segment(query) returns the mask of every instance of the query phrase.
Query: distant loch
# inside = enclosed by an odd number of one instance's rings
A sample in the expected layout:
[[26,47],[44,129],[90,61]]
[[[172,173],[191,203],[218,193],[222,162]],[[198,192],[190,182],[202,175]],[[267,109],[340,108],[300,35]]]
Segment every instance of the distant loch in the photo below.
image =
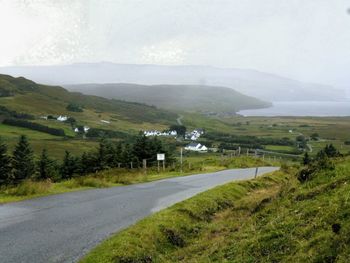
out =
[[301,101],[297,102],[293,101],[273,102],[273,106],[268,108],[249,110],[243,110],[238,112],[239,115],[248,116],[264,116],[268,117],[279,116],[313,116],[317,117],[338,116],[350,116],[350,100],[342,101]]

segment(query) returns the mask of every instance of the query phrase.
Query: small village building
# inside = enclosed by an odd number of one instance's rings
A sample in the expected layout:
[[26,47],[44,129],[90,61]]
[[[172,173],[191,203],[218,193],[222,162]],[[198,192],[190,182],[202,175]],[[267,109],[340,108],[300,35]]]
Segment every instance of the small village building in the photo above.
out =
[[208,148],[204,145],[203,145],[199,143],[193,142],[189,144],[185,147],[185,150],[199,152],[207,152],[208,150]]
[[59,121],[63,122],[68,120],[68,117],[66,116],[61,116],[61,115],[56,119]]

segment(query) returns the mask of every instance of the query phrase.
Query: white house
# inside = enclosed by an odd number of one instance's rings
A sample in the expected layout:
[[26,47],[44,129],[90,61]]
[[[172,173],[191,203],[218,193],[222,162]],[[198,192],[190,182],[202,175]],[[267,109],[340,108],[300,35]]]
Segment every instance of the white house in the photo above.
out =
[[68,120],[68,117],[66,116],[61,116],[61,115],[56,119],[59,121],[63,122]]
[[157,130],[152,130],[154,131],[144,131],[144,134],[146,137],[151,136],[177,136],[177,131],[173,130],[175,131],[167,131],[161,132]]
[[191,132],[190,133],[186,133],[185,138],[185,139],[189,139],[193,141],[195,141],[200,138],[200,136],[204,134],[204,130],[199,128],[198,128],[196,129],[195,129]]
[[86,126],[84,126],[84,132],[87,133],[89,131],[90,127]]
[[74,130],[74,132],[78,133],[79,132],[79,128],[76,127]]
[[208,149],[205,145],[201,145],[200,143],[191,142],[193,143],[191,143],[185,147],[185,150],[191,151],[202,152],[207,152],[208,150]]

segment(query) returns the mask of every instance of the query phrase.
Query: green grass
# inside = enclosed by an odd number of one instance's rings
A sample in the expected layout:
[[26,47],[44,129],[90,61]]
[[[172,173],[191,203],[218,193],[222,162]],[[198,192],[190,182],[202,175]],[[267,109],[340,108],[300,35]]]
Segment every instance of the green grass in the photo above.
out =
[[141,169],[111,169],[87,176],[71,178],[72,179],[54,183],[49,181],[41,182],[32,181],[28,180],[19,185],[14,187],[0,188],[0,204],[28,199],[36,197],[94,188],[101,188],[125,185],[148,182],[172,177],[185,176],[200,173],[207,173],[214,172],[230,168],[239,168],[263,166],[278,165],[277,163],[272,163],[256,158],[245,157],[229,158],[223,160],[217,156],[212,155],[210,158],[202,159],[198,158],[185,160],[183,167],[183,171],[181,174],[179,165],[169,167],[164,171],[158,172],[156,168],[150,168],[145,171]]
[[[81,262],[85,263],[130,262],[348,262],[350,251],[350,159],[337,161],[336,169],[318,172],[311,181],[302,184],[297,181],[295,176],[296,170],[291,168],[252,180],[232,183],[210,190],[155,214],[141,221],[106,240],[86,256]],[[332,230],[340,225],[339,231]]]

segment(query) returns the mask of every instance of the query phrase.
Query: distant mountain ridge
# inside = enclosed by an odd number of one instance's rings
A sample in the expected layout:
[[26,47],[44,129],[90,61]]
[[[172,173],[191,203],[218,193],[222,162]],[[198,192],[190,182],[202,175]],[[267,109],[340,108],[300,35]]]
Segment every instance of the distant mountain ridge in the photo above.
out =
[[265,102],[255,98],[244,95],[232,89],[224,87],[220,87],[193,85],[148,85],[126,84],[92,84],[70,85],[64,85],[67,89],[80,92],[87,94],[100,96],[108,98],[113,98],[142,103],[149,105],[153,105],[157,107],[170,110],[203,112],[222,113],[234,113],[240,110],[262,108],[271,106],[271,103]]
[[175,85],[200,85],[229,87],[244,94],[268,101],[294,101],[317,100],[342,100],[345,96],[345,91],[336,89],[334,87],[325,85],[304,83],[299,81],[253,70],[223,68],[219,68],[208,66],[172,66],[150,65],[116,64],[115,63],[103,63],[86,63],[66,65],[46,66],[1,67],[0,72],[16,76],[23,76],[38,82],[53,85],[65,85],[91,83],[101,84],[106,83],[132,83],[144,85],[162,85],[166,84]]

